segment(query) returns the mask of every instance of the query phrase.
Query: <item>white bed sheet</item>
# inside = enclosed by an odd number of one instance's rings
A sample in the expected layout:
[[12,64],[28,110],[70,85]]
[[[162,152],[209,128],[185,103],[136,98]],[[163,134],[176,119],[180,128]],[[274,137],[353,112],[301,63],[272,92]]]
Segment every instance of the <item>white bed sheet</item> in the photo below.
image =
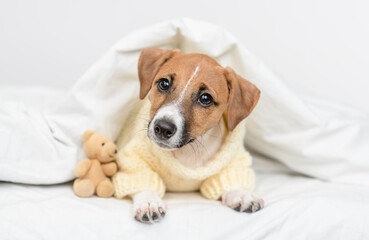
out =
[[160,224],[147,225],[134,221],[132,213],[132,205],[130,200],[105,199],[96,197],[82,199],[75,196],[70,183],[56,186],[35,186],[6,183],[0,183],[0,239],[178,239],[314,239],[369,239],[369,190],[365,187],[322,182],[310,178],[283,173],[259,173],[257,175],[257,193],[265,198],[267,208],[254,214],[238,213],[224,206],[218,201],[211,201],[203,199],[199,193],[167,193],[164,199],[168,205],[168,214]]

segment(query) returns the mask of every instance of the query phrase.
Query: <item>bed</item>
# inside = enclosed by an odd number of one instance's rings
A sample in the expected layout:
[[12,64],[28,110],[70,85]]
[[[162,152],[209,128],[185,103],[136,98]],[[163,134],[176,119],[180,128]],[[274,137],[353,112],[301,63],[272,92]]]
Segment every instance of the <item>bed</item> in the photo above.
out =
[[[352,109],[336,108],[333,104],[297,95],[289,89],[255,57],[226,32],[218,27],[186,19],[182,19],[157,25],[126,37],[115,45],[68,91],[42,87],[0,87],[0,141],[1,145],[0,178],[0,235],[0,239],[148,239],[304,239],[369,239],[369,209],[368,132],[367,115],[359,113]],[[147,225],[136,222],[132,215],[132,205],[129,199],[119,200],[114,198],[104,199],[95,197],[83,199],[74,195],[71,185],[75,165],[84,156],[81,147],[81,133],[88,128],[103,132],[115,139],[131,105],[137,99],[138,84],[135,66],[140,50],[150,46],[181,49],[185,52],[199,51],[214,57],[224,65],[232,65],[243,75],[260,87],[264,96],[247,123],[247,134],[245,144],[252,154],[256,176],[256,193],[263,197],[266,203],[265,209],[254,214],[238,213],[224,206],[218,201],[205,200],[199,193],[167,193],[164,199],[168,205],[168,214],[160,224]],[[147,40],[154,34],[161,35],[156,39]]]
[[145,239],[149,237],[153,239],[292,239],[320,239],[324,238],[335,239],[365,239],[369,237],[367,228],[369,220],[369,192],[366,187],[329,183],[285,172],[263,173],[258,172],[256,192],[265,198],[266,205],[265,209],[254,214],[238,213],[216,201],[205,200],[199,193],[167,193],[164,199],[168,206],[168,214],[160,224],[146,225],[135,221],[132,214],[132,203],[129,199],[119,200],[114,198],[104,199],[96,197],[81,199],[74,195],[71,183],[49,186],[34,186],[18,184],[0,183],[0,214],[2,218],[0,226],[1,238],[8,239]]

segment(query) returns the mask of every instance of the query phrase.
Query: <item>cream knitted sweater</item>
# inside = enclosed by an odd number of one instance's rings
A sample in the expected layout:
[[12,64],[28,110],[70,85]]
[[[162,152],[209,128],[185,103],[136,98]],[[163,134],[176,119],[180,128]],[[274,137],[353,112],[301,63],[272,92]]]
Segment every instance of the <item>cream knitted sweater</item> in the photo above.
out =
[[158,147],[148,139],[146,131],[148,115],[150,105],[147,99],[143,103],[136,106],[132,116],[128,119],[118,140],[118,148],[121,149],[118,154],[117,160],[120,171],[113,177],[113,181],[115,188],[115,197],[122,198],[130,194],[146,190],[156,191],[160,197],[164,196],[165,191],[195,191],[199,190],[206,198],[215,200],[220,198],[223,193],[232,189],[239,188],[244,188],[252,190],[254,186],[254,173],[251,167],[251,157],[247,151],[243,148],[243,139],[245,131],[244,121],[242,122],[232,131],[227,133],[221,146],[217,153],[203,166],[194,169],[183,166],[174,156],[172,152],[163,150]]

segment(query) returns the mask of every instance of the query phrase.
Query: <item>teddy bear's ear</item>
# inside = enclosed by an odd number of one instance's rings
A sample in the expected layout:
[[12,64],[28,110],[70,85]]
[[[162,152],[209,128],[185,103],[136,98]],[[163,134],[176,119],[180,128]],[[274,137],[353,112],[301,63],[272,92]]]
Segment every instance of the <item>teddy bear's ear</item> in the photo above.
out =
[[85,143],[94,133],[94,131],[90,130],[86,131],[83,135],[83,139]]

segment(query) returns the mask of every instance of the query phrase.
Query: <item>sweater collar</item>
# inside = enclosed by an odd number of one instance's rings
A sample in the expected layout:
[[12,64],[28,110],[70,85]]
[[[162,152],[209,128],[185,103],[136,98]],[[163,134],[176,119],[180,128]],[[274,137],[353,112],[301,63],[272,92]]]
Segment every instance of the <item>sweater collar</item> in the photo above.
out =
[[206,178],[217,173],[228,164],[235,156],[243,144],[243,140],[245,132],[245,122],[241,121],[235,129],[231,131],[227,130],[226,135],[222,144],[219,149],[211,158],[206,164],[200,167],[194,169],[186,167],[180,163],[180,161],[174,157],[173,152],[164,150],[158,147],[153,143],[149,140],[151,149],[154,155],[158,157],[162,165],[166,167],[166,169],[176,175],[181,175],[182,177],[201,180]]

